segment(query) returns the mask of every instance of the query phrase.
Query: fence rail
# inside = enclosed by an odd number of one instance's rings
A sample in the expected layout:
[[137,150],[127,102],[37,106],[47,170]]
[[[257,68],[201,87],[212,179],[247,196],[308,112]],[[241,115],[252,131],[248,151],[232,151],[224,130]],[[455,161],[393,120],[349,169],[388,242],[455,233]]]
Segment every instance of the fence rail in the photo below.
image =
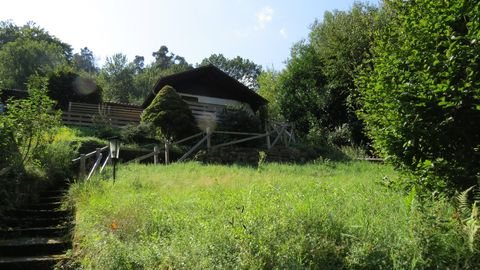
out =
[[140,122],[140,118],[136,119],[137,118],[128,118],[120,116],[104,115],[106,116],[100,115],[93,115],[80,113],[66,112],[62,112],[62,121],[66,124],[84,126],[94,126],[102,124],[106,124],[115,127],[121,127],[130,124],[137,124]]
[[[233,145],[253,140],[266,139],[266,144],[268,149],[274,147],[277,143],[282,142],[286,145],[295,142],[294,131],[294,126],[289,124],[279,123],[275,123],[269,125],[265,133],[259,133],[224,131],[211,131],[207,128],[206,132],[201,132],[174,142],[166,142],[164,148],[155,147],[153,152],[146,154],[128,162],[139,162],[148,158],[154,157],[154,163],[157,163],[158,156],[163,150],[165,154],[165,164],[170,163],[170,150],[172,145],[177,145],[200,137],[196,144],[192,147],[177,160],[178,163],[184,161],[204,144],[205,144],[207,150],[213,149],[212,150],[227,146]],[[236,139],[215,145],[212,145],[212,137],[216,134],[228,135],[247,136],[246,138]],[[273,137],[273,143],[270,142]]]
[[[207,128],[206,132],[201,132],[174,142],[166,142],[163,148],[155,145],[153,151],[129,161],[126,163],[137,163],[152,157],[154,158],[154,164],[159,164],[159,155],[163,152],[165,156],[164,160],[165,164],[170,164],[170,150],[173,145],[178,145],[194,139],[199,138],[195,145],[183,154],[177,161],[178,162],[184,161],[197,150],[201,148],[203,144],[207,150],[213,149],[212,150],[253,140],[264,139],[266,140],[267,149],[270,149],[280,142],[282,142],[286,145],[295,142],[294,131],[294,126],[286,124],[271,124],[266,129],[265,133],[257,133],[225,131],[211,131]],[[87,170],[86,165],[88,159],[95,157],[97,157],[88,175],[87,180],[97,171],[102,171],[110,160],[107,152],[106,157],[103,162],[103,166],[100,166],[104,151],[106,151],[110,148],[106,146],[86,154],[81,154],[79,157],[72,160],[73,163],[80,163],[79,168],[79,178],[85,178]],[[247,137],[232,140],[228,142],[221,143],[216,145],[212,145],[212,138],[215,134],[226,135],[246,136]]]
[[83,126],[93,126],[101,124],[106,124],[115,127],[119,127],[131,124],[138,124],[140,121],[140,116],[143,110],[140,108],[129,106],[102,104],[93,104],[73,102],[69,102],[68,110],[62,113],[62,119],[65,124]]
[[[87,181],[92,175],[93,175],[95,171],[100,170],[98,169],[103,170],[109,160],[108,149],[110,148],[107,146],[101,148],[97,148],[96,150],[86,154],[81,154],[78,158],[72,159],[72,163],[75,164],[75,163],[79,163],[79,168],[78,177],[81,179],[85,178],[87,176]],[[97,157],[96,158],[95,162],[90,171],[88,175],[86,174],[87,170],[87,160],[93,157]],[[99,167],[103,156],[103,154],[106,150],[107,152],[105,160],[103,165],[100,169]]]

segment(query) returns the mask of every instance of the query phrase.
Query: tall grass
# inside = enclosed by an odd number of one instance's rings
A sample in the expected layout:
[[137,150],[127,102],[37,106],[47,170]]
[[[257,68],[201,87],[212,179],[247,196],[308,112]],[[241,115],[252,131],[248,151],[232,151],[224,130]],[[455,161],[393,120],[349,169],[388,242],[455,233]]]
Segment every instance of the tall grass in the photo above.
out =
[[458,226],[451,219],[453,210],[446,201],[438,201],[420,211],[413,195],[408,196],[386,188],[382,181],[398,177],[397,173],[389,166],[357,162],[353,163],[325,163],[306,165],[263,164],[261,170],[246,167],[205,165],[190,163],[165,166],[150,166],[138,165],[120,166],[117,182],[107,181],[100,176],[88,182],[74,184],[70,194],[77,207],[75,237],[76,259],[84,269],[377,269],[470,268],[476,260]]

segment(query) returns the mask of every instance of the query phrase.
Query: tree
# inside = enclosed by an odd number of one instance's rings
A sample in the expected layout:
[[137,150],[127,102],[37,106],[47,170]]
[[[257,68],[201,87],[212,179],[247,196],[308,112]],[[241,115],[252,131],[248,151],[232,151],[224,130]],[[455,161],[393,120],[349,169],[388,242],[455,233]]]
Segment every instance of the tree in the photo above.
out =
[[100,74],[100,79],[103,83],[104,94],[103,99],[108,101],[128,103],[136,96],[134,85],[134,66],[128,62],[127,56],[120,53],[117,53],[110,57],[108,56]]
[[57,107],[64,110],[68,108],[69,102],[80,102],[97,104],[102,102],[102,90],[93,79],[67,70],[62,70],[51,74],[48,80],[48,94],[50,98],[58,102]]
[[325,78],[325,82],[324,91],[328,93],[326,97],[329,103],[325,109],[325,113],[329,115],[330,120],[321,123],[331,130],[342,126],[347,125],[352,129],[353,134],[352,138],[355,143],[360,144],[364,144],[366,139],[363,133],[363,123],[357,118],[355,111],[359,108],[357,100],[358,92],[354,83],[354,79],[361,64],[368,58],[369,52],[373,38],[373,33],[378,29],[380,22],[378,18],[378,8],[372,5],[356,2],[350,10],[346,11],[341,11],[325,12],[322,22],[315,22],[310,33],[310,41],[322,64],[321,71]]
[[13,141],[20,154],[21,160],[21,165],[23,168],[25,163],[31,160],[37,148],[49,143],[51,131],[60,124],[60,113],[52,110],[55,102],[48,98],[46,86],[47,84],[44,78],[37,77],[36,80],[32,80],[29,85],[29,97],[26,99],[12,99],[8,101],[8,107],[5,115],[0,118],[0,125],[2,128],[1,136],[6,136],[6,138],[0,138],[3,141]]
[[72,64],[76,71],[83,71],[89,73],[96,73],[98,72],[98,68],[96,67],[95,60],[94,56],[92,51],[87,48],[89,47],[86,47],[81,49],[80,54],[77,53],[73,55]]
[[144,70],[145,66],[144,62],[144,58],[145,57],[136,55],[134,60],[133,63],[136,75],[142,72]]
[[2,82],[5,87],[24,89],[30,76],[35,75],[45,76],[57,68],[68,64],[71,59],[71,47],[50,34],[46,31],[32,23],[27,24],[21,27],[16,26],[8,22],[2,22],[0,25],[0,78],[2,78]]
[[157,134],[163,136],[167,139],[180,139],[193,134],[198,131],[195,120],[189,107],[188,106],[177,93],[173,87],[167,85],[161,89],[152,102],[142,113],[141,120],[144,123],[151,123],[157,130]]
[[448,187],[464,188],[478,183],[480,172],[480,45],[478,41],[480,34],[480,2],[459,0],[449,1],[430,1],[426,0],[410,1],[393,0],[385,2],[385,11],[390,17],[390,23],[377,34],[372,59],[367,66],[371,66],[357,80],[362,95],[361,100],[363,107],[359,113],[366,124],[368,133],[373,139],[375,147],[381,155],[419,176],[419,184],[430,189],[442,188],[444,182]]
[[161,71],[172,69],[176,70],[178,72],[184,71],[192,68],[185,59],[185,58],[178,55],[172,54],[174,53],[169,53],[168,46],[162,45],[158,51],[152,53],[152,56],[155,57],[155,61],[153,67]]
[[280,111],[287,121],[294,123],[300,135],[307,135],[311,130],[328,125],[329,117],[327,103],[328,93],[324,90],[325,80],[321,70],[322,64],[311,44],[305,41],[294,44],[291,53],[291,57],[288,61],[285,69],[279,76],[278,81],[279,97],[278,95]]
[[278,83],[279,79],[280,73],[272,69],[272,70],[263,71],[258,77],[258,82],[259,86],[258,93],[263,97],[268,100],[268,115],[270,119],[281,119],[283,118],[281,114],[279,96],[280,98],[280,91]]
[[247,59],[238,56],[232,59],[227,59],[221,54],[213,54],[207,58],[203,59],[199,66],[209,65],[210,64],[214,65],[249,88],[256,91],[259,87],[257,80],[257,78],[260,74],[262,70],[262,67]]

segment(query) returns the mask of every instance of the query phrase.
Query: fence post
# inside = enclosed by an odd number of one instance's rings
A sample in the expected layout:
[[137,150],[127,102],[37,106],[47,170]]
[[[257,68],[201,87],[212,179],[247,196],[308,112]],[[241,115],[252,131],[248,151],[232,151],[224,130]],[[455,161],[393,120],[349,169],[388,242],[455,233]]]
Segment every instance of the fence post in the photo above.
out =
[[[96,161],[100,158],[101,154],[101,149],[100,148],[96,148]],[[101,168],[99,167],[96,169],[98,170]]]
[[158,162],[158,147],[156,144],[154,147],[154,164],[156,165]]
[[266,134],[267,148],[268,149],[270,150],[271,148],[271,142],[270,138],[269,129],[267,125],[265,127]]
[[86,159],[85,154],[81,154],[80,156],[80,160],[79,175],[79,179],[83,179],[85,177],[86,173]]
[[295,130],[295,125],[293,122],[291,125],[291,134],[293,143],[296,143],[295,132],[294,134]]
[[165,163],[167,166],[170,162],[169,153],[170,143],[168,140],[165,144]]
[[211,147],[211,132],[210,127],[208,127],[206,128],[207,144],[207,149],[209,150]]

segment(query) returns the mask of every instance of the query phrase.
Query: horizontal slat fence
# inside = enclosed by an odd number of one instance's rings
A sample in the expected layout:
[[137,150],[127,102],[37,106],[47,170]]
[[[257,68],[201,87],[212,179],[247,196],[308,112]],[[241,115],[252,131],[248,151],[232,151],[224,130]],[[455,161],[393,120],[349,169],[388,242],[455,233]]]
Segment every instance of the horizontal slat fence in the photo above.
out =
[[90,104],[86,103],[70,102],[69,104],[68,111],[64,111],[62,114],[62,120],[66,125],[88,126],[92,126],[105,124],[110,126],[119,127],[131,124],[138,124],[140,121],[140,116],[143,110],[140,108],[129,106],[106,104]]

